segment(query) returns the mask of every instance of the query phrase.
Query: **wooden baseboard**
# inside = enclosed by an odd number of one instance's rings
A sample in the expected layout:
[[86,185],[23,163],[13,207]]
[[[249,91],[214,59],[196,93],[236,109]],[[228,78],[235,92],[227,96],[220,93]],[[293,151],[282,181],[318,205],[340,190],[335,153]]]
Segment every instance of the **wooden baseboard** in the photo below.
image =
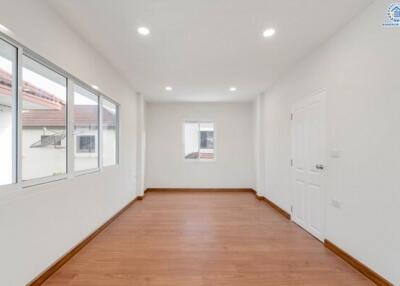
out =
[[258,199],[265,202],[274,209],[282,215],[287,219],[289,220],[291,219],[291,215],[280,207],[265,197],[263,196],[259,196],[255,190],[253,190],[253,191]]
[[52,275],[75,255],[92,240],[126,210],[137,200],[142,200],[144,196],[136,198],[130,202],[117,213],[90,235],[63,256],[46,270],[37,277],[34,280],[27,284],[29,286],[36,286],[41,285]]
[[196,192],[252,192],[253,190],[249,188],[149,188],[145,190],[145,193],[150,192],[185,192],[189,191]]
[[395,286],[377,273],[359,261],[337,246],[333,243],[328,240],[324,240],[324,246],[333,252],[345,261],[352,266],[358,271],[364,275],[372,281],[377,285],[384,286]]

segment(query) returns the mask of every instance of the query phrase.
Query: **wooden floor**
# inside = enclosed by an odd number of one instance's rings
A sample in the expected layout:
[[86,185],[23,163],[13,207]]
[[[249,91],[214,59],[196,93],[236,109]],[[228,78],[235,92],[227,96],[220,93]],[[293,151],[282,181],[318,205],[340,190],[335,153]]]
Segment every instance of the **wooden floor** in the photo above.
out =
[[195,286],[200,285],[215,286],[219,285],[232,286],[304,285],[311,286],[338,285],[372,285],[372,283],[328,250],[318,241],[294,224],[284,218],[274,210],[249,192],[149,192],[143,201],[139,201],[134,204],[48,280],[44,285],[74,285],[87,286],[96,285],[111,286],[130,285]]

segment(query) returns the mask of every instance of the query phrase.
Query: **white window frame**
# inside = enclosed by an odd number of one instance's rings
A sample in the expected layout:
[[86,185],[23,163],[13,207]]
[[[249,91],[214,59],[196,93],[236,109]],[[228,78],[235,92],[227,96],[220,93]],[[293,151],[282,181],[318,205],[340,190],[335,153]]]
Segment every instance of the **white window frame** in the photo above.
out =
[[[68,96],[68,87],[69,79],[67,75],[59,68],[40,56],[26,48],[22,46],[19,47],[18,60],[18,86],[19,84],[17,99],[18,97],[18,113],[17,117],[19,118],[18,125],[18,136],[17,141],[19,142],[18,147],[17,156],[18,154],[18,161],[17,165],[19,166],[17,175],[18,181],[22,186],[24,188],[38,185],[48,183],[54,181],[59,181],[68,178],[68,152],[69,148],[68,141],[68,121],[69,119],[68,114],[68,110],[70,99]],[[66,78],[66,102],[67,106],[66,117],[66,133],[67,131],[66,140],[66,170],[65,174],[48,176],[36,178],[25,180],[22,179],[22,166],[23,162],[22,153],[22,133],[23,129],[22,118],[23,108],[22,104],[23,100],[22,88],[23,84],[23,74],[22,70],[23,66],[23,60],[24,56],[29,58],[41,65],[58,74]]]
[[[204,120],[184,120],[182,124],[182,140],[183,160],[186,162],[215,162],[217,158],[217,135],[216,137],[217,131],[216,124],[215,120],[206,120],[202,119]],[[199,133],[200,133],[200,125],[202,123],[213,123],[214,129],[214,146],[213,151],[214,149],[214,155],[213,159],[204,159],[198,158],[194,159],[184,158],[186,157],[185,150],[185,124],[188,123],[195,123],[199,125]],[[200,134],[199,135],[199,149],[200,151],[201,142],[201,138]]]
[[[102,169],[107,168],[112,168],[118,166],[119,166],[120,162],[119,149],[120,151],[120,117],[119,119],[120,113],[120,107],[119,103],[108,97],[103,95],[100,99],[100,109],[101,127],[99,135],[100,136],[100,140],[99,147],[100,145],[101,154],[99,154],[100,160],[100,164]],[[115,105],[116,109],[116,132],[115,159],[115,164],[111,165],[104,165],[103,158],[103,154],[104,150],[103,145],[104,145],[103,136],[103,101],[105,100]]]
[[[91,86],[44,58],[4,33],[0,32],[0,39],[16,48],[16,68],[15,73],[16,79],[16,90],[14,98],[13,127],[13,163],[12,165],[13,183],[0,186],[0,195],[12,185],[16,185],[18,190],[22,190],[34,186],[55,182],[62,180],[69,179],[86,174],[99,172],[104,168],[114,167],[119,166],[120,158],[120,106],[118,102],[91,87]],[[27,180],[22,180],[22,115],[22,62],[23,56],[27,56],[42,65],[66,78],[67,85],[66,86],[67,109],[66,116],[66,173],[62,175],[57,175]],[[74,172],[74,161],[75,147],[73,106],[74,100],[74,85],[76,84],[99,97],[99,103],[98,107],[99,117],[98,151],[99,157],[98,168]],[[117,110],[116,117],[116,164],[104,167],[102,164],[102,140],[101,136],[103,127],[102,122],[102,99],[104,98],[116,105]]]
[[[96,173],[100,172],[101,168],[100,154],[101,150],[100,141],[101,116],[100,106],[102,95],[90,88],[85,83],[75,80],[72,84],[69,95],[71,99],[71,103],[69,106],[69,114],[72,118],[70,127],[71,139],[70,145],[73,151],[69,152],[71,154],[68,158],[69,165],[71,166],[70,173],[70,177],[79,176]],[[81,170],[75,170],[75,158],[84,157],[91,157],[87,155],[89,154],[79,153],[76,152],[76,139],[77,135],[75,132],[74,104],[75,102],[75,86],[79,86],[79,87],[88,91],[94,95],[98,96],[98,108],[97,112],[98,116],[98,126],[96,150],[98,154],[97,167]]]

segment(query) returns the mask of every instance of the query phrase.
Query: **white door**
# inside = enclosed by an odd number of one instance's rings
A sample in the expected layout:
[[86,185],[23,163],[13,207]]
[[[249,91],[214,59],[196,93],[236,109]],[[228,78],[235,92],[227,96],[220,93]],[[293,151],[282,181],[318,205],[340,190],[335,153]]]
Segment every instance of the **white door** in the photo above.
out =
[[324,239],[325,205],[325,194],[324,183],[325,161],[325,92],[302,99],[295,104],[292,109],[292,182],[292,220],[321,241]]

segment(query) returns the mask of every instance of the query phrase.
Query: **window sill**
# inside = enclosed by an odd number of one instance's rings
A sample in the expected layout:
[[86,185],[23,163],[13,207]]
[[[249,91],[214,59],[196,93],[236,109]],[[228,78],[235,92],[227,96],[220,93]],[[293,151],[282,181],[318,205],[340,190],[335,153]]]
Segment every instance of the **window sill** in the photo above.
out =
[[36,186],[50,183],[67,179],[69,175],[65,174],[63,175],[52,176],[40,178],[27,180],[22,182],[22,184],[21,182],[22,188],[27,188]]
[[202,163],[209,163],[216,162],[216,159],[184,159],[185,163],[186,162],[192,163],[190,162],[197,163],[195,162]]
[[91,174],[99,173],[100,171],[100,169],[98,168],[92,168],[94,169],[89,169],[85,170],[75,171],[73,175],[70,178],[78,177]]

